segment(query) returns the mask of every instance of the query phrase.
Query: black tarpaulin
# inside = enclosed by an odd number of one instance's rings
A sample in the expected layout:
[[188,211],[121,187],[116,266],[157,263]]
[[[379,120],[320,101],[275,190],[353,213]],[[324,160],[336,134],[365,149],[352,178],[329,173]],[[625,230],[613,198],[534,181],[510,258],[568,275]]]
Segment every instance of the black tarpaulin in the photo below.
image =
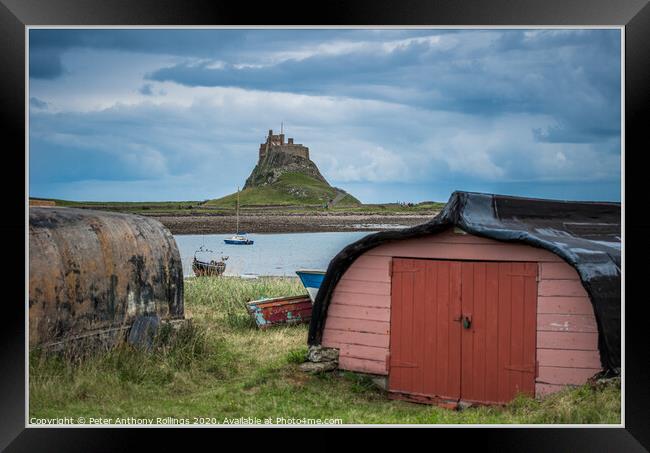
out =
[[429,222],[408,229],[381,232],[369,235],[347,246],[336,255],[330,263],[314,304],[308,339],[310,345],[320,345],[330,299],[338,281],[356,258],[371,249],[387,242],[436,234],[454,225],[469,233],[501,241],[522,243],[549,250],[562,258],[576,269],[593,305],[599,333],[599,347],[603,369],[608,376],[620,374],[621,325],[621,248],[620,203],[561,201],[464,192],[454,192],[443,210]]

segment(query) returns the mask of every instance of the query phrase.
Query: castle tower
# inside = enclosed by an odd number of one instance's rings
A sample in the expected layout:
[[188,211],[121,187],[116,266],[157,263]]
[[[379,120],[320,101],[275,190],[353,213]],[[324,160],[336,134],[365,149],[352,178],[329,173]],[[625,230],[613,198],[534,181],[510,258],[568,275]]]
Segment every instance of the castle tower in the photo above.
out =
[[271,152],[280,152],[295,156],[301,157],[309,160],[309,148],[303,145],[294,143],[294,138],[288,138],[287,144],[285,141],[285,133],[273,134],[273,130],[269,128],[269,132],[267,137],[265,143],[260,144],[259,153],[259,158],[260,160],[266,157]]

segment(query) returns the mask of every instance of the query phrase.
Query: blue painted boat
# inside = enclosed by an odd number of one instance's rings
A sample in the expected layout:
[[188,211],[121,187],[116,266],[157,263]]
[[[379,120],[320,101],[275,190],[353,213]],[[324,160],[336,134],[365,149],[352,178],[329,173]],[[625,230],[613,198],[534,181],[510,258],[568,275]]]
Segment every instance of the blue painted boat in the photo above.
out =
[[232,245],[253,245],[254,241],[246,237],[246,233],[239,232],[239,186],[237,189],[237,199],[236,220],[237,224],[236,225],[236,233],[232,237],[228,239],[224,239],[224,243]]
[[302,283],[307,290],[311,299],[312,303],[314,302],[319,289],[325,275],[325,271],[319,270],[314,270],[302,269],[295,272],[299,277]]
[[225,244],[238,245],[250,245],[254,243],[254,241],[246,237],[245,234],[239,233],[228,239],[224,239]]

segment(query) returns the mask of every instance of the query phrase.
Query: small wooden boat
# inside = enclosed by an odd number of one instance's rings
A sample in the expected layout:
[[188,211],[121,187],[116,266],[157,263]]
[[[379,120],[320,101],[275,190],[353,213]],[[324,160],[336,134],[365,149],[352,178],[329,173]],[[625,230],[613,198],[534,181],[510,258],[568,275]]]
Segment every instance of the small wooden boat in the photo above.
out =
[[319,289],[325,275],[325,271],[319,270],[314,270],[302,269],[295,272],[299,277],[302,283],[307,290],[311,299],[312,303],[314,302]]
[[306,323],[311,319],[312,311],[312,303],[309,295],[303,295],[299,296],[295,296],[261,299],[248,302],[246,305],[247,310],[259,329],[264,329],[279,325]]
[[196,276],[220,276],[225,272],[226,266],[225,260],[229,260],[227,256],[222,256],[220,261],[211,260],[208,262],[202,261],[197,259],[196,254],[200,252],[207,252],[212,253],[212,251],[207,249],[202,245],[197,251],[196,249],[192,264],[193,271]]
[[193,260],[192,267],[193,271],[196,276],[218,276],[222,275],[225,271],[226,267],[226,263],[223,261],[218,261],[212,260],[208,263],[201,261],[200,262],[195,256]]

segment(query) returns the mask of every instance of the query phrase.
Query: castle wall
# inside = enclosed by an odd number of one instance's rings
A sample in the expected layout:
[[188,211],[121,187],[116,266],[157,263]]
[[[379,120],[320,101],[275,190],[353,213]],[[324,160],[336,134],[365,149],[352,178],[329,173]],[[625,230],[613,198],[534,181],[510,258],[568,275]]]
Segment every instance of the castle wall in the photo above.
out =
[[308,159],[309,157],[309,152],[308,148],[299,144],[295,144],[291,145],[284,145],[273,147],[274,150],[301,157]]
[[273,151],[283,152],[292,155],[304,158],[309,159],[309,149],[301,144],[294,144],[293,138],[289,138],[287,143],[284,142],[285,136],[284,134],[273,134],[273,130],[269,130],[269,134],[266,142],[261,144],[259,150],[259,158],[263,159],[270,150]]
[[267,149],[278,152],[283,152],[287,154],[298,156],[304,158],[309,159],[309,148],[299,144],[288,144],[276,146],[269,146],[265,144],[260,145],[259,154],[260,159],[264,158],[267,153]]

